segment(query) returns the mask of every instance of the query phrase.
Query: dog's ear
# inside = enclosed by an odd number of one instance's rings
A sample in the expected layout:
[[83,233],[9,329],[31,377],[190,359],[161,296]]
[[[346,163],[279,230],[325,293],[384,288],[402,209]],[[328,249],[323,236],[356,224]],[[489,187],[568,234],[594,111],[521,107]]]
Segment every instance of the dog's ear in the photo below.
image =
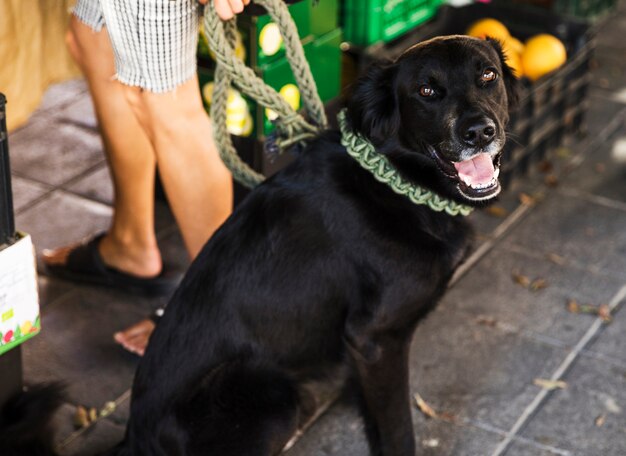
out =
[[377,63],[372,65],[356,83],[347,106],[352,128],[376,143],[381,143],[386,139],[397,135],[400,122],[397,105],[395,85],[395,65]]
[[503,72],[503,77],[508,99],[509,111],[517,106],[519,99],[519,93],[520,85],[518,77],[515,75],[514,71],[507,63],[507,58],[502,46],[501,42],[496,39],[490,38],[488,36],[487,40],[499,55]]

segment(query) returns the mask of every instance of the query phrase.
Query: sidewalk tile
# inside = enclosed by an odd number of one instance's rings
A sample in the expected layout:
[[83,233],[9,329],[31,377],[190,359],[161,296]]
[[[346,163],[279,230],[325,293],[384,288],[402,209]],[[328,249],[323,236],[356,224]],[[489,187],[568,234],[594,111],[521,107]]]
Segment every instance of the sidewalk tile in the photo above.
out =
[[332,406],[298,441],[294,447],[287,452],[285,456],[333,456],[356,455],[365,455],[369,453],[362,421],[360,417],[352,406],[343,402],[339,402]]
[[[607,302],[622,285],[620,280],[553,263],[544,256],[535,257],[509,250],[503,246],[498,246],[468,272],[466,276],[448,292],[444,299],[444,312],[463,315],[469,325],[486,325],[496,332],[514,332],[545,336],[559,341],[565,345],[575,345],[589,327],[590,319],[567,311],[567,303],[571,298],[580,303]],[[532,282],[544,279],[546,287],[535,291],[516,283],[514,275]]]
[[147,299],[94,287],[76,286],[75,291],[60,298],[46,308],[42,315],[42,332],[24,346],[24,358],[25,380],[29,383],[63,380],[67,383],[70,398],[73,403],[100,407],[106,402],[117,398],[129,388],[139,358],[125,351],[113,341],[113,333],[145,317],[156,306],[162,304],[159,299]]
[[599,335],[591,344],[588,348],[589,351],[598,353],[626,366],[626,299],[621,304],[621,305],[613,316],[613,320],[609,323],[603,326]]
[[626,203],[626,156],[621,160],[616,160],[612,155],[614,139],[620,138],[624,138],[626,134],[626,128],[622,127],[612,140],[588,155],[586,159],[577,169],[573,171],[563,183],[563,188],[578,191],[587,192],[594,195],[608,198],[617,202]]
[[410,361],[411,369],[411,393],[417,393],[438,412],[444,412],[463,420],[484,423],[501,430],[507,430],[514,424],[521,412],[536,393],[536,388],[533,384],[534,378],[543,378],[551,374],[564,356],[561,349],[535,340],[520,337],[515,333],[503,332],[474,322],[475,316],[457,312],[452,308],[444,304],[432,313],[418,328],[414,336]]
[[113,447],[124,438],[125,427],[117,425],[106,420],[101,420],[88,429],[65,447],[60,450],[60,456],[92,456],[95,454],[100,454]]
[[[569,450],[577,456],[623,456],[626,452],[626,368],[616,367],[598,360],[582,357],[577,360],[571,370],[564,378],[568,385],[566,389],[553,391],[543,407],[534,417],[521,435],[541,443]],[[598,421],[602,415],[605,422],[600,425]]]
[[51,190],[49,186],[17,176],[12,176],[11,182],[12,184],[13,204],[14,212],[16,213],[25,209],[34,201],[40,198]]
[[71,282],[55,279],[39,273],[38,278],[38,287],[40,306],[43,308],[47,306],[68,293],[74,292],[75,284],[71,283]]
[[27,127],[17,131],[9,138],[10,144],[12,171],[20,176],[53,186],[57,186],[77,177],[95,166],[104,162],[101,142],[98,134],[81,131],[73,125],[61,122],[54,118],[40,120],[31,124]]
[[88,236],[107,229],[109,225],[112,210],[108,206],[82,198],[66,192],[57,191],[20,214],[16,218],[16,227],[31,234],[38,256],[42,249],[63,246],[78,242]]
[[552,193],[526,219],[523,224],[514,228],[505,239],[506,242],[525,248],[530,252],[543,253],[554,253],[585,267],[595,268],[603,273],[622,279],[626,278],[626,256],[618,253],[626,251],[626,212],[605,207],[576,198]]

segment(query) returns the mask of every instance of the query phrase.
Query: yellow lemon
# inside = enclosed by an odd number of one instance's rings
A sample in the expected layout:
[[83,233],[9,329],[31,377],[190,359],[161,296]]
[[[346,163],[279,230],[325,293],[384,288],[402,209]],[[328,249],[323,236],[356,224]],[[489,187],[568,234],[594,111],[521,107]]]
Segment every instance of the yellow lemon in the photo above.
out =
[[240,114],[244,113],[248,111],[248,107],[246,101],[239,92],[231,88],[229,91],[227,103],[227,115],[236,114]]
[[298,88],[295,84],[286,84],[280,89],[279,94],[287,101],[291,108],[297,111],[300,107],[300,92]]
[[259,45],[262,51],[265,55],[270,56],[276,54],[280,50],[283,40],[278,27],[274,22],[269,23],[263,27],[259,35]]
[[473,23],[468,29],[466,34],[470,36],[476,37],[484,39],[487,37],[498,39],[502,42],[506,41],[511,36],[506,26],[496,19],[490,18],[484,18]]
[[[297,111],[300,107],[300,92],[297,86],[290,83],[285,85],[279,90],[279,94],[284,98],[293,110]],[[271,121],[275,120],[279,116],[276,112],[266,107],[265,111],[266,117]]]
[[521,57],[524,75],[534,81],[555,70],[565,63],[567,56],[565,47],[559,39],[549,34],[540,34],[530,38],[527,42]]

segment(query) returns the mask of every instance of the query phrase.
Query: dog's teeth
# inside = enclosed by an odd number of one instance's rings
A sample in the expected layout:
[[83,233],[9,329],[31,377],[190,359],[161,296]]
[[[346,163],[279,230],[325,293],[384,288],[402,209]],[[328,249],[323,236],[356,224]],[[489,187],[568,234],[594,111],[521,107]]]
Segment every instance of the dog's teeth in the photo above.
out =
[[500,170],[497,170],[490,182],[483,184],[475,184],[473,185],[466,182],[465,183],[471,188],[477,190],[488,188],[495,185],[497,182],[497,178],[499,171]]

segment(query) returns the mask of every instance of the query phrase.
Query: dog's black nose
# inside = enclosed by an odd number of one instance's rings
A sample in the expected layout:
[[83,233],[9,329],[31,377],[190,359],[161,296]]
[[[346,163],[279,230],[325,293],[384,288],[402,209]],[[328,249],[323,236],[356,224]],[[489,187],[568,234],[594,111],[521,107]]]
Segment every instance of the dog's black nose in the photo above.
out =
[[471,146],[484,147],[493,141],[496,131],[494,122],[488,119],[485,119],[469,125],[462,130],[460,135],[462,140],[467,144]]

